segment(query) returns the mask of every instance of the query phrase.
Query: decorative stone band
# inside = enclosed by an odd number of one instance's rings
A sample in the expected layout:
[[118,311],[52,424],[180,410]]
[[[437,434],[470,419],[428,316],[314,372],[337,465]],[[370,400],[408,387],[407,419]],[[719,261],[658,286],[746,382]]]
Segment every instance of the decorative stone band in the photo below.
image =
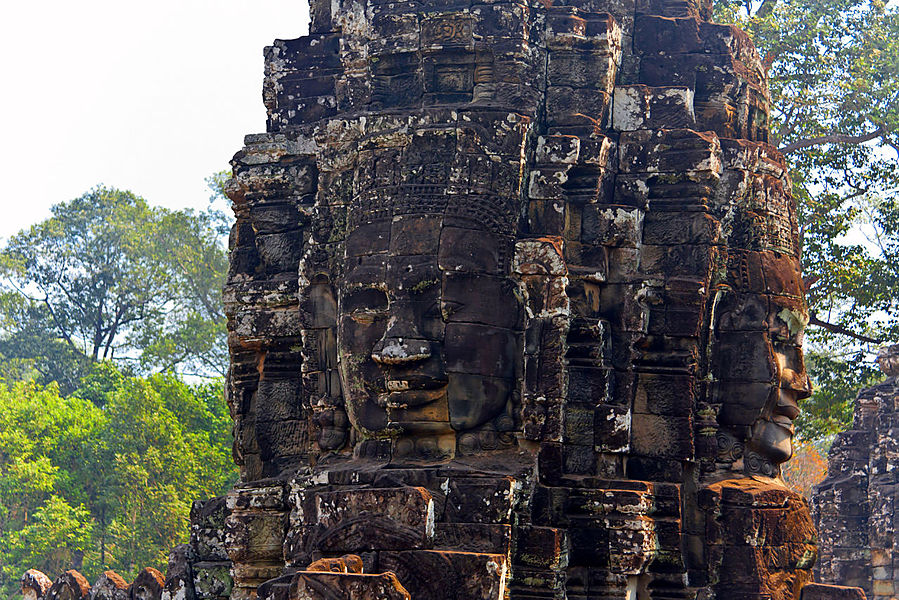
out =
[[369,190],[355,197],[352,202],[348,215],[348,225],[350,229],[362,225],[405,215],[430,215],[461,218],[479,224],[479,228],[503,235],[510,235],[515,232],[518,211],[515,203],[493,195],[471,193],[464,189],[441,184],[408,184]]

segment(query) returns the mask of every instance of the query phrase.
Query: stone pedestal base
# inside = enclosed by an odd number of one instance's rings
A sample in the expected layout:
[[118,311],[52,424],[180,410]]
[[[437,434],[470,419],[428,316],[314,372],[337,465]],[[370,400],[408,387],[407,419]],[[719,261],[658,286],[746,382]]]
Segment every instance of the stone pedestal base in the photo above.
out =
[[709,580],[717,595],[732,600],[791,600],[799,597],[801,589],[812,580],[811,570],[816,559],[816,533],[807,502],[804,497],[776,483],[745,478],[723,481],[710,486],[700,492],[699,505],[706,518],[706,560],[710,571]]
[[866,600],[866,596],[862,588],[812,583],[802,588],[801,600]]

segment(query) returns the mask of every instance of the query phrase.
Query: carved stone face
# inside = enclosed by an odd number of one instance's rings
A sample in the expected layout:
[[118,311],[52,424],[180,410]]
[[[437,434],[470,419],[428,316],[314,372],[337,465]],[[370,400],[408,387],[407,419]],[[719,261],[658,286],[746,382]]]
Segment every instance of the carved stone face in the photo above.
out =
[[798,401],[809,396],[811,391],[808,377],[806,373],[801,350],[797,347],[784,344],[775,344],[774,351],[779,384],[759,420],[753,425],[749,448],[775,466],[788,461],[793,455],[792,441],[795,429],[793,423],[800,413]]
[[462,451],[497,445],[500,433],[514,428],[509,410],[521,353],[522,313],[515,286],[507,273],[511,241],[466,221],[445,219],[441,216],[417,215],[363,225],[352,231],[347,242],[347,267],[338,300],[338,334],[339,370],[350,421],[363,438],[396,437],[394,456],[403,457],[439,458],[454,455],[458,443]]
[[[777,477],[779,465],[789,460],[793,453],[794,422],[800,413],[799,401],[810,396],[811,388],[801,348],[803,332],[807,319],[801,296],[798,260],[783,258],[768,264],[765,293],[729,293],[719,305],[717,366],[715,375],[719,382],[718,397],[722,404],[719,420],[723,429],[718,442],[727,459],[738,460],[743,458],[746,473]],[[760,254],[749,258],[750,263]]]

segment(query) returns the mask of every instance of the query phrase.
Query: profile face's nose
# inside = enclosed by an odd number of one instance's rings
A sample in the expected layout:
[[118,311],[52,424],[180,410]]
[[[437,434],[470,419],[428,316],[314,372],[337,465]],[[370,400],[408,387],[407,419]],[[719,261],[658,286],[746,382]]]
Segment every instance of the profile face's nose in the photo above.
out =
[[383,365],[409,365],[426,360],[431,357],[430,343],[425,340],[390,335],[390,330],[376,345],[371,354],[372,359],[377,363]]

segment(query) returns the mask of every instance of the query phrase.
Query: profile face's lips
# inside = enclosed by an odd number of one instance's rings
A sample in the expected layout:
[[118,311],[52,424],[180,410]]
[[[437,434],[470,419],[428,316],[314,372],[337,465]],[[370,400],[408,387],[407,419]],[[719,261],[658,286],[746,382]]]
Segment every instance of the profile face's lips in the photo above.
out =
[[790,435],[794,435],[795,431],[795,427],[792,419],[786,415],[774,414],[771,419],[773,423],[786,430],[789,431]]

